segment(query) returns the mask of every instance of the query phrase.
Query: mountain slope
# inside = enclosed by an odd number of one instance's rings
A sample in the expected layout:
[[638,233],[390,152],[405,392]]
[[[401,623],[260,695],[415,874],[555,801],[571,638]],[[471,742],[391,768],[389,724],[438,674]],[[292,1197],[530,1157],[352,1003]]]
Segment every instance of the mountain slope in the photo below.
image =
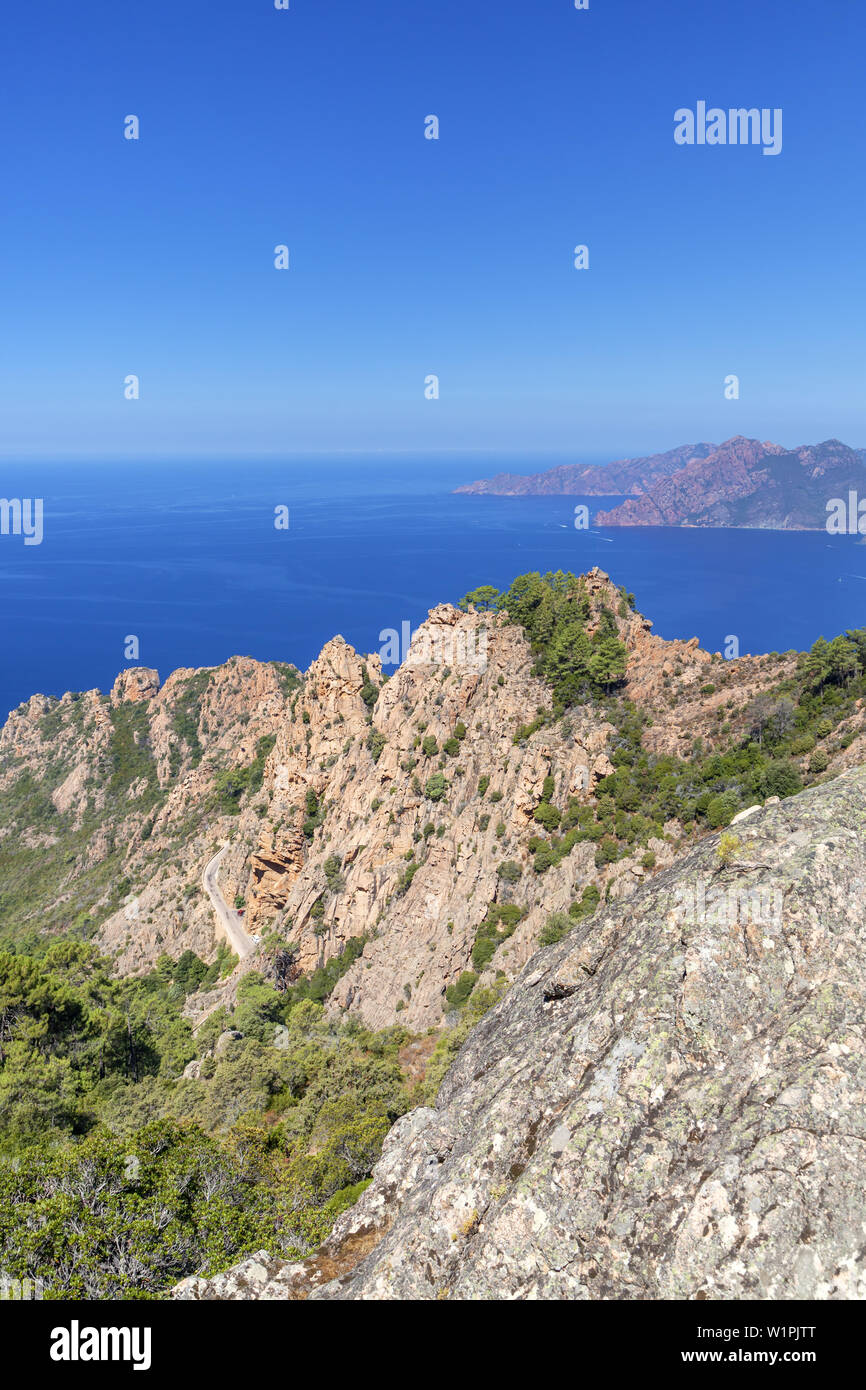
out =
[[693,459],[703,459],[713,453],[717,446],[705,442],[681,447],[655,455],[616,461],[604,466],[563,465],[534,475],[499,474],[494,477],[458,487],[456,493],[483,495],[554,495],[559,494],[593,496],[637,494],[645,491],[655,479],[669,476],[684,467]]
[[649,457],[620,461],[599,469],[569,465],[526,477],[505,473],[458,488],[458,492],[480,495],[627,495],[625,501],[594,515],[595,526],[689,526],[785,529],[823,529],[827,521],[827,502],[834,497],[847,501],[849,491],[861,493],[866,489],[866,451],[853,449],[836,440],[789,450],[775,444],[737,436],[718,446],[707,444],[690,445]]
[[[242,909],[257,946],[218,987],[191,995],[185,1008],[196,1025],[222,1005],[232,1009],[245,976],[255,972],[278,987],[313,978],[330,1014],[378,1029],[399,1023],[419,1032],[464,1018],[515,978],[538,945],[591,914],[598,901],[625,898],[694,839],[756,801],[787,794],[862,754],[863,719],[856,702],[866,683],[850,677],[866,660],[847,646],[814,660],[814,678],[793,653],[724,661],[690,641],[664,642],[602,570],[578,578],[525,576],[505,599],[533,625],[533,636],[506,613],[436,607],[415,635],[410,659],[386,681],[378,656],[361,657],[339,637],[328,643],[306,673],[239,658],[213,670],[176,672],[160,687],[155,672],[128,670],[107,699],[96,692],[55,701],[36,696],[12,715],[0,735],[0,938],[37,947],[47,934],[93,938],[121,975],[140,974],[191,951],[210,966],[218,953],[213,909],[201,885],[204,867],[222,849],[219,885],[227,906]],[[625,672],[599,694],[574,670],[617,655],[621,645]],[[751,703],[767,690],[777,692],[755,725]]]
[[[442,1086],[436,1108],[413,1111],[394,1126],[369,1188],[314,1257],[294,1266],[260,1255],[212,1281],[188,1280],[174,1292],[179,1298],[470,1299],[862,1299],[866,1294],[862,1195],[866,1178],[866,1052],[862,1002],[866,988],[866,769],[861,768],[751,818],[723,841],[711,837],[640,889],[627,906],[616,903],[531,960],[505,998],[472,1033]],[[726,907],[690,910],[702,891]]]
[[[410,659],[383,684],[378,657],[361,658],[340,638],[325,645],[278,723],[259,792],[241,805],[238,816],[213,828],[231,843],[221,872],[226,900],[243,899],[248,930],[265,937],[262,955],[244,964],[267,971],[279,950],[291,951],[293,976],[361,952],[332,990],[328,1008],[377,1029],[398,1022],[416,1030],[439,1027],[449,1009],[461,1006],[470,990],[515,978],[553,914],[566,913],[587,894],[628,895],[648,870],[643,862],[669,863],[684,832],[675,817],[662,811],[641,820],[638,809],[619,821],[621,839],[606,855],[594,810],[597,787],[615,770],[609,754],[621,736],[599,703],[579,704],[563,718],[552,718],[550,689],[533,671],[534,657],[522,629],[501,615],[460,611],[442,604],[415,635]],[[629,654],[624,692],[641,708],[661,716],[643,735],[648,749],[685,752],[698,734],[711,746],[722,735],[717,713],[731,688],[744,700],[790,669],[789,658],[721,663],[700,650],[696,641],[667,643],[651,635],[649,622],[627,606],[607,575],[595,570],[582,581],[591,616],[609,611]],[[100,940],[127,970],[141,941],[120,912],[101,926]],[[479,670],[452,658],[429,660],[434,653],[478,650],[486,638],[485,664]],[[183,920],[161,932],[162,948],[174,952],[187,943]],[[559,823],[561,853],[538,852],[558,837],[543,833],[542,819]],[[718,684],[702,694],[709,666],[719,667]]]
[[737,526],[776,529],[823,529],[827,521],[827,502],[832,498],[847,499],[849,490],[862,490],[866,479],[861,453],[835,440],[790,451],[736,436],[704,460],[691,463],[670,477],[655,481],[645,496],[627,500],[612,510],[598,512],[594,523],[600,526],[635,525]]

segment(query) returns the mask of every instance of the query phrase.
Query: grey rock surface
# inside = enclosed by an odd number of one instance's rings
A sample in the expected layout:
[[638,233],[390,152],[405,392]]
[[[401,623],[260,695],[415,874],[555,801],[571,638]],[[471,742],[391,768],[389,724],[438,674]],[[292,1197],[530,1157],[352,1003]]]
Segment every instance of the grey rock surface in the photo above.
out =
[[393,1129],[369,1190],[339,1222],[321,1251],[300,1265],[259,1257],[214,1280],[187,1280],[175,1293],[183,1298],[446,1299],[854,1299],[866,1297],[866,769],[861,768],[770,808],[702,843],[623,902],[604,907],[560,944],[536,953],[500,1004],[472,1032],[443,1084],[435,1110],[413,1111]]

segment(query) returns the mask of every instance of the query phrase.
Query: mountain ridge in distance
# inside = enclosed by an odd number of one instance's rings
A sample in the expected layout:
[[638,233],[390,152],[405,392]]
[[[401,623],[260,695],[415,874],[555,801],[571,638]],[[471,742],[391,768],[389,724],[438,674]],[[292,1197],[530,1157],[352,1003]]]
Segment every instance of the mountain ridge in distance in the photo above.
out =
[[627,496],[626,500],[607,510],[601,509],[592,520],[599,526],[683,526],[821,530],[826,526],[828,501],[866,486],[866,450],[852,448],[835,439],[791,449],[738,435],[718,445],[704,443],[685,445],[657,455],[617,461],[605,466],[564,465],[533,475],[500,474],[455,489],[461,494],[515,496],[546,495]]

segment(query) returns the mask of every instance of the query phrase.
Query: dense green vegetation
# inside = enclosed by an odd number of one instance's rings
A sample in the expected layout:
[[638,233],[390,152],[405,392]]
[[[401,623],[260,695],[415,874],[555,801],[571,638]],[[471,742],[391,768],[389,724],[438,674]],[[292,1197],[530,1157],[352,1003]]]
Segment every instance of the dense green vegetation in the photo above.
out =
[[[520,575],[505,592],[486,585],[465,595],[460,606],[507,611],[510,620],[524,627],[536,659],[536,673],[546,678],[552,690],[552,706],[514,734],[515,745],[564,716],[570,706],[593,699],[616,729],[609,752],[616,771],[598,783],[595,806],[573,798],[557,804],[554,778],[548,778],[534,817],[542,833],[530,840],[534,871],[540,875],[563,860],[582,840],[596,843],[595,863],[600,869],[654,837],[663,838],[665,821],[675,817],[688,829],[714,830],[727,825],[739,809],[772,796],[789,797],[827,769],[831,754],[853,742],[854,731],[837,732],[839,724],[855,712],[857,700],[866,699],[866,629],[848,632],[828,642],[820,637],[809,652],[800,654],[794,674],[744,707],[737,706],[735,689],[721,714],[720,735],[709,748],[696,738],[688,757],[654,756],[642,744],[649,717],[617,694],[625,668],[626,649],[619,640],[614,614],[603,604],[593,609],[582,578],[563,572]],[[621,590],[618,612],[622,618],[634,607],[634,596]],[[500,865],[500,876],[513,883],[519,875],[519,865]],[[719,687],[707,681],[702,692],[710,695]],[[809,755],[805,771],[797,760]]]
[[689,760],[648,754],[640,738],[648,717],[624,701],[607,709],[606,716],[618,727],[609,752],[616,772],[598,781],[594,805],[571,797],[561,814],[548,800],[541,802],[535,817],[546,830],[554,826],[562,833],[530,838],[534,873],[541,874],[564,859],[578,843],[590,841],[596,845],[595,862],[598,869],[646,844],[651,838],[663,839],[665,822],[675,817],[689,832],[695,829],[711,830],[727,825],[739,809],[775,794],[782,798],[802,789],[801,773],[784,748],[765,739],[763,747],[747,739],[726,753],[707,751],[698,746]]
[[[138,1297],[156,1294],[187,1274],[219,1270],[258,1247],[300,1256],[319,1243],[340,1211],[356,1199],[393,1121],[407,1108],[409,1097],[397,1054],[407,1034],[395,1029],[379,1034],[326,1021],[316,997],[333,988],[333,974],[280,989],[253,972],[243,979],[231,1019],[221,1010],[206,1021],[195,1040],[180,1010],[188,991],[212,983],[216,972],[188,952],[173,964],[166,958],[144,979],[116,979],[90,944],[59,941],[37,958],[0,953],[0,1264],[12,1278],[43,1277],[48,1297]],[[198,1077],[183,1078],[185,1065],[203,1056]],[[214,1045],[228,1025],[240,1035]]]
[[[722,748],[707,748],[697,739],[688,759],[652,756],[644,749],[641,736],[648,718],[623,701],[610,713],[618,730],[610,752],[616,772],[599,783],[592,815],[575,807],[560,823],[566,829],[574,816],[581,832],[601,845],[607,835],[621,844],[645,843],[648,833],[659,834],[667,817],[676,817],[688,828],[716,829],[728,824],[739,809],[772,796],[789,797],[826,770],[831,754],[851,745],[856,731],[838,726],[855,714],[857,701],[866,697],[866,629],[847,633],[829,643],[822,638],[798,658],[794,673],[738,711],[733,699],[732,718],[739,713],[740,733],[724,739]],[[808,758],[805,769],[798,760]]]
[[342,977],[362,954],[367,938],[360,936],[347,939],[341,954],[332,957],[323,965],[319,966],[307,975],[298,975],[295,964],[297,949],[294,945],[281,942],[276,949],[275,958],[276,972],[285,990],[286,1002],[291,1003],[309,999],[323,1004]]
[[428,800],[435,802],[441,801],[444,797],[448,788],[447,780],[441,772],[435,772],[427,781],[424,789],[424,793]]
[[563,708],[601,694],[607,694],[623,682],[627,650],[619,638],[614,614],[603,605],[590,625],[591,607],[583,580],[569,572],[558,571],[544,575],[529,573],[515,579],[508,590],[500,593],[490,586],[484,586],[464,596],[460,606],[493,607],[507,612],[511,621],[519,623],[525,630],[536,658],[536,673],[549,681],[556,706]]
[[143,781],[147,784],[146,796],[138,798],[137,804],[140,809],[148,809],[160,800],[160,792],[156,766],[149,744],[148,706],[144,702],[120,705],[110,711],[113,733],[110,749],[110,778],[107,792],[113,797],[122,795],[135,783]]

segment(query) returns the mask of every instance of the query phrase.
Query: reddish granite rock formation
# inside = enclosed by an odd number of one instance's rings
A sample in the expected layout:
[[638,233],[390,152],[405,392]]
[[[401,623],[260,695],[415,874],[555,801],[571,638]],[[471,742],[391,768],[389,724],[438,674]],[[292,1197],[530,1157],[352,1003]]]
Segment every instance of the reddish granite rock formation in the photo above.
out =
[[159,676],[155,669],[143,667],[132,667],[120,672],[116,679],[110,695],[110,703],[114,708],[123,703],[135,703],[152,698],[159,693]]
[[[25,772],[46,785],[67,829],[94,817],[99,829],[61,861],[57,925],[76,915],[80,876],[113,855],[116,864],[93,908],[98,940],[124,974],[149,969],[164,952],[175,958],[188,948],[211,960],[216,949],[213,912],[200,884],[203,866],[226,843],[218,880],[226,902],[243,901],[248,931],[286,941],[303,972],[340,955],[349,940],[365,937],[364,951],[338,983],[328,1006],[378,1028],[399,1021],[418,1031],[442,1024],[444,991],[471,967],[473,944],[491,903],[513,901],[525,911],[512,936],[502,942],[481,979],[514,978],[533,951],[550,913],[564,911],[591,884],[613,902],[630,895],[645,877],[644,846],[614,863],[596,865],[594,843],[585,840],[541,875],[533,870],[535,816],[547,777],[554,780],[553,805],[564,812],[572,795],[590,804],[599,780],[611,774],[614,731],[598,704],[587,704],[537,728],[537,713],[552,703],[522,629],[502,614],[469,612],[439,604],[414,635],[408,659],[385,681],[378,656],[361,657],[340,637],[328,642],[303,678],[290,668],[239,657],[211,670],[179,670],[143,699],[156,673],[125,672],[114,687],[114,704],[95,692],[58,701],[36,697],[13,714],[0,734],[0,794]],[[696,737],[709,749],[720,739],[719,707],[735,692],[739,709],[724,712],[725,727],[739,729],[743,693],[768,688],[786,674],[790,658],[746,658],[730,663],[701,650],[696,640],[664,642],[603,571],[594,568],[584,579],[590,631],[606,609],[628,651],[625,694],[653,719],[644,736],[649,751],[688,754]],[[648,846],[659,869],[673,860],[683,830],[673,822]],[[519,866],[519,886],[506,890],[497,870],[504,861]],[[429,795],[429,783],[443,777],[445,793]],[[132,697],[134,724],[120,717]],[[241,793],[226,793],[236,771]],[[229,1001],[237,981],[222,985]]]
[[738,526],[777,529],[822,529],[827,523],[827,503],[833,497],[847,498],[849,490],[863,489],[866,477],[862,454],[835,440],[786,452],[782,447],[737,436],[705,459],[692,461],[672,476],[655,481],[644,496],[628,500],[612,510],[599,512],[594,519],[597,526],[642,525]]

